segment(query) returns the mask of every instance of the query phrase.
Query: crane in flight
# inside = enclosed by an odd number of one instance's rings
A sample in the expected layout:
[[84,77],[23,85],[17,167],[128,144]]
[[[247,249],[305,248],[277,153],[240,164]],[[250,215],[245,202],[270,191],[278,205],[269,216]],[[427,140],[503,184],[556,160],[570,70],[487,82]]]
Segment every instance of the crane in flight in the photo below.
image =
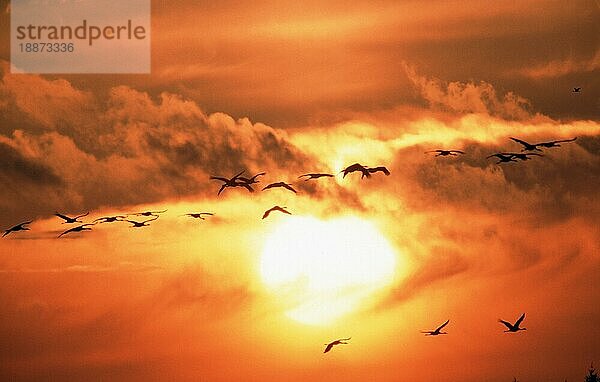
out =
[[511,157],[524,161],[533,159],[528,156],[543,156],[543,154],[535,153],[526,153],[520,152],[522,153],[503,152],[499,154],[513,156]]
[[313,179],[317,179],[323,177],[334,177],[334,175],[326,173],[308,173],[300,176],[299,175],[298,179],[305,177],[307,178],[303,180],[307,181]]
[[188,216],[192,218],[204,220],[206,219],[203,216],[203,215],[212,216],[214,215],[214,213],[204,212],[201,212],[197,213],[188,213],[180,216]]
[[78,220],[80,218],[88,215],[89,214],[89,210],[87,213],[79,215],[73,218],[62,214],[57,212],[54,215],[64,220],[66,220],[61,224],[69,224],[79,222],[79,223],[83,223],[82,221]]
[[25,226],[33,222],[33,220],[25,222],[24,222],[14,226],[4,231],[4,234],[1,236],[3,237],[7,235],[12,232],[22,231],[26,230],[30,230],[30,228],[26,227]]
[[[218,180],[224,182],[216,195],[220,195],[223,190],[228,187],[242,187],[246,188],[250,192],[254,192],[254,190],[249,183],[242,181],[238,181],[238,178],[246,171],[244,170],[239,173],[233,176],[232,178],[228,178],[220,176],[210,176],[210,180]],[[257,175],[253,179],[253,183],[254,181]],[[247,180],[250,181],[250,179]]]
[[117,221],[121,221],[127,217],[122,215],[118,215],[116,216],[110,216],[98,218],[92,221],[94,222],[91,223],[109,223]]
[[514,324],[500,319],[498,321],[503,324],[509,329],[504,331],[506,332],[516,332],[522,330],[528,330],[525,328],[521,328],[520,325],[524,319],[525,318],[525,314],[524,312]]
[[435,152],[438,153],[434,156],[458,156],[458,154],[466,154],[462,151],[458,150],[445,150],[440,149],[436,150],[427,151],[424,153],[431,153]]
[[263,191],[267,189],[278,187],[281,187],[289,190],[295,193],[297,193],[297,191],[293,188],[291,184],[288,184],[284,182],[275,182],[277,183],[272,183],[268,185],[262,189]]
[[124,220],[132,224],[133,225],[129,227],[131,228],[139,228],[151,225],[147,223],[158,219],[160,217],[156,215],[155,216],[155,217],[141,222],[130,220]]
[[333,347],[333,346],[343,344],[348,344],[348,342],[351,338],[350,336],[349,338],[341,339],[336,340],[331,342],[327,344],[325,344],[326,346],[324,352],[325,353],[329,352]]
[[512,137],[508,137],[512,140],[522,145],[523,147],[522,151],[543,151],[537,147],[540,144],[532,144],[523,140],[516,138]]
[[506,155],[502,153],[495,153],[497,154],[493,154],[487,157],[488,159],[493,157],[497,157],[499,160],[496,164],[512,162],[517,162],[512,155]]
[[343,178],[350,173],[358,171],[362,172],[361,173],[361,179],[365,177],[369,177],[371,176],[369,172],[366,167],[358,163],[356,163],[347,167],[340,172],[343,173]]
[[279,211],[283,213],[291,215],[291,213],[285,209],[287,208],[285,207],[275,206],[264,212],[262,219],[263,219],[267,218],[270,214],[271,212],[275,211]]
[[92,226],[96,224],[97,223],[87,223],[69,229],[61,233],[58,237],[59,238],[62,236],[72,232],[90,231],[93,230],[87,226]]
[[442,334],[447,334],[447,332],[443,332],[441,331],[449,322],[449,320],[447,320],[447,321],[434,330],[432,331],[421,331],[421,333],[425,333],[425,335],[434,336]]
[[152,216],[157,216],[158,218],[158,214],[163,213],[167,211],[167,209],[163,210],[155,211],[146,211],[135,213],[130,214],[128,215],[135,216],[143,216],[147,217]]

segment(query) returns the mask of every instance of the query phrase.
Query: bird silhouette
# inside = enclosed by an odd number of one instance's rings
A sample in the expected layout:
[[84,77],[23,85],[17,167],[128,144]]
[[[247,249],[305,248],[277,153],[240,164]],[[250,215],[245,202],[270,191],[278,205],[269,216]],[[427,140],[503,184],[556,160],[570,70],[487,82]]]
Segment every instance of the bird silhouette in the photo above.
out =
[[581,87],[574,87],[573,90],[574,93],[580,93],[581,91]]
[[249,183],[242,181],[238,181],[238,178],[246,171],[244,170],[239,173],[235,175],[231,178],[227,178],[219,176],[210,176],[210,180],[218,180],[224,182],[216,195],[220,195],[223,190],[228,187],[242,187],[246,188],[250,192],[254,192],[254,190]]
[[323,177],[334,177],[334,175],[326,173],[309,173],[299,176],[298,179],[305,177],[306,177],[305,181],[307,181],[313,179],[317,179]]
[[116,216],[111,216],[98,218],[92,221],[92,223],[108,223],[118,221],[120,221],[126,218],[126,216],[120,215]]
[[524,161],[529,160],[533,159],[528,157],[530,156],[543,156],[543,154],[533,153],[526,153],[520,152],[522,153],[502,152],[504,153],[499,153],[503,155],[508,155],[513,156],[511,157]]
[[578,138],[576,137],[575,137],[571,139],[561,140],[556,140],[547,142],[543,142],[536,145],[538,145],[547,148],[556,147],[560,147],[560,144],[558,143],[563,143],[575,141]]
[[440,149],[436,150],[427,151],[424,153],[430,153],[434,152],[439,153],[434,156],[456,156],[459,154],[466,154],[462,151],[458,150],[445,150]]
[[157,211],[147,211],[129,214],[129,215],[134,216],[146,216],[144,217],[153,216],[157,216],[158,218],[158,214],[163,213],[167,211],[167,209],[163,210]]
[[284,182],[275,182],[277,183],[272,183],[268,185],[262,189],[263,191],[267,189],[278,187],[282,187],[287,189],[295,193],[297,193],[297,191],[293,188],[291,184],[288,184]]
[[390,172],[386,167],[382,166],[378,166],[380,167],[376,167],[370,168],[372,167],[367,167],[367,170],[369,174],[372,174],[378,172],[382,172],[387,176],[391,175],[390,174]]
[[160,217],[156,215],[155,216],[155,217],[141,222],[130,220],[124,220],[132,224],[133,225],[129,227],[131,228],[138,228],[146,226],[149,226],[149,222],[156,220]]
[[525,313],[523,313],[515,323],[516,324],[510,324],[512,323],[499,319],[498,321],[503,324],[509,329],[504,331],[506,332],[516,332],[522,330],[528,330],[525,328],[520,328],[520,324],[521,324],[525,317]]
[[442,334],[447,334],[447,332],[441,332],[441,331],[449,322],[449,320],[446,321],[446,322],[434,330],[432,331],[421,331],[421,333],[425,333],[427,335],[434,336]]
[[267,218],[272,211],[279,211],[283,213],[291,215],[291,213],[285,209],[287,208],[285,207],[275,206],[264,212],[262,219],[263,219]]
[[362,166],[358,162],[347,167],[343,170],[340,172],[344,174],[343,177],[344,179],[347,174],[358,171],[362,172],[361,173],[361,179],[365,177],[369,177],[371,176],[369,172],[366,167]]
[[88,228],[88,226],[92,226],[96,224],[97,223],[87,223],[72,228],[65,231],[61,233],[58,237],[59,238],[64,235],[72,232],[91,231],[91,228]]
[[4,231],[4,234],[1,236],[3,237],[7,235],[12,232],[14,232],[26,230],[30,230],[30,228],[26,227],[25,226],[33,222],[33,220],[25,222],[24,222],[14,226]]
[[511,162],[516,162],[512,155],[505,155],[501,153],[495,153],[497,154],[493,154],[485,158],[497,157],[499,160],[496,164]]
[[325,353],[329,352],[333,347],[333,346],[343,344],[348,344],[348,342],[351,338],[350,336],[349,338],[341,339],[336,340],[331,342],[327,344],[325,344],[326,346],[324,352]]
[[543,151],[537,147],[540,144],[532,144],[520,139],[512,137],[508,137],[512,140],[522,145],[523,147],[522,151]]
[[80,215],[77,216],[73,218],[70,217],[59,213],[57,211],[54,215],[64,220],[66,220],[61,224],[69,224],[78,222],[83,223],[82,221],[78,220],[80,218],[88,215],[89,214],[89,210],[87,213]]
[[211,216],[215,214],[213,213],[205,212],[202,212],[198,213],[188,213],[181,216],[188,216],[197,219],[205,220],[206,219],[202,216],[205,215]]

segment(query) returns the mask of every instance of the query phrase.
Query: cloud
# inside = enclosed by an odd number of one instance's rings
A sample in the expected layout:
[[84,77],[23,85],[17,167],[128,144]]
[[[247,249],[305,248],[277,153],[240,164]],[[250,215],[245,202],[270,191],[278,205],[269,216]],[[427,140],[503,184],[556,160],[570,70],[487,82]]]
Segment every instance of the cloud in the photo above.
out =
[[[49,80],[33,75],[11,75],[4,72],[0,94],[10,113],[24,115],[37,129],[6,126],[8,132],[0,137],[0,155],[4,156],[9,165],[0,169],[0,175],[15,192],[6,196],[3,205],[1,223],[7,225],[9,216],[46,214],[54,210],[72,211],[93,209],[102,206],[122,206],[196,195],[213,195],[216,185],[208,180],[210,175],[230,175],[245,169],[249,172],[267,171],[275,177],[284,172],[299,172],[317,160],[304,154],[289,141],[286,132],[244,118],[236,120],[225,113],[205,114],[195,103],[170,93],[161,93],[157,99],[152,99],[148,94],[123,86],[112,88],[103,103],[90,94],[80,91],[64,80]],[[24,193],[37,203],[23,203]],[[18,189],[25,180],[32,185]]]
[[600,69],[600,49],[597,49],[593,57],[589,58],[579,59],[572,58],[555,60],[535,66],[531,68],[524,68],[513,72],[517,74],[535,79],[545,79],[564,76],[579,73],[588,73],[596,71]]
[[503,96],[499,96],[492,85],[484,81],[463,83],[458,81],[446,83],[438,79],[425,77],[417,74],[416,70],[405,63],[404,68],[409,79],[419,92],[422,97],[429,103],[430,107],[460,113],[479,113],[502,118],[508,120],[523,120],[530,119],[534,116],[530,101],[511,92],[507,93]]

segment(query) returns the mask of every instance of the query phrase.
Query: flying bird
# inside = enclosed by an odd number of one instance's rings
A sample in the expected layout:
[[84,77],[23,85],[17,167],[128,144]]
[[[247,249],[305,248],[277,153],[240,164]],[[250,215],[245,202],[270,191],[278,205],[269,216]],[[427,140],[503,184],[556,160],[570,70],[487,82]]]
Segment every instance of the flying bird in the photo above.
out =
[[157,211],[147,211],[130,214],[128,215],[137,216],[146,216],[144,217],[153,216],[158,216],[157,214],[163,213],[167,211],[167,209],[163,210]]
[[493,154],[485,158],[497,157],[499,160],[496,164],[511,162],[516,162],[512,155],[505,155],[501,153],[495,153],[497,154]]
[[254,192],[254,189],[247,183],[243,181],[238,182],[238,178],[246,171],[244,170],[239,173],[235,175],[231,178],[227,178],[219,176],[210,176],[210,180],[218,180],[223,182],[223,183],[217,194],[218,196],[226,187],[242,187],[246,188],[250,192]]
[[440,149],[436,150],[427,151],[424,153],[430,153],[434,152],[438,153],[434,156],[456,156],[459,154],[466,154],[462,151],[458,150],[445,150]]
[[580,93],[581,91],[581,87],[574,87],[573,90],[574,93]]
[[344,179],[347,174],[354,172],[359,171],[361,172],[361,179],[365,177],[369,177],[371,176],[369,172],[366,167],[363,166],[358,163],[356,163],[346,167],[344,170],[340,171],[344,173],[343,177]]
[[504,331],[506,332],[516,332],[522,330],[528,330],[525,328],[520,328],[520,324],[521,324],[525,317],[525,313],[523,313],[515,323],[516,324],[510,324],[512,323],[499,319],[498,321],[503,324],[509,329]]
[[213,213],[205,212],[202,212],[198,213],[188,213],[180,216],[188,216],[197,219],[205,220],[206,219],[202,216],[205,215],[211,216],[215,214]]
[[272,211],[279,211],[283,213],[291,215],[291,213],[285,209],[287,208],[285,207],[275,206],[264,212],[262,219],[263,219],[267,218]]
[[149,226],[149,222],[156,220],[160,217],[156,215],[154,216],[156,217],[140,222],[139,222],[131,220],[124,220],[130,223],[132,223],[132,227],[131,225],[130,228],[138,228],[146,226]]
[[341,339],[336,340],[331,342],[327,344],[325,344],[326,346],[324,352],[325,353],[329,352],[333,347],[333,346],[343,344],[348,344],[348,342],[351,338],[350,336],[349,338]]
[[558,140],[546,142],[543,142],[536,145],[538,145],[547,148],[556,147],[560,147],[560,144],[558,143],[563,143],[575,141],[577,138],[576,136],[575,138],[563,140]]
[[524,152],[519,153],[504,152],[499,154],[508,155],[513,156],[511,157],[524,161],[529,160],[533,159],[528,157],[530,156],[543,156],[543,154],[533,153],[522,153]]
[[93,223],[108,223],[118,221],[120,221],[126,218],[126,216],[120,215],[116,216],[111,216],[98,218],[93,221]]
[[89,210],[87,213],[81,215],[75,216],[77,217],[72,218],[68,216],[61,214],[57,212],[54,215],[64,220],[66,220],[61,224],[67,224],[79,222],[82,223],[82,221],[78,220],[80,218],[88,215],[89,214]]
[[542,150],[538,148],[539,144],[532,144],[520,139],[512,137],[508,137],[512,140],[522,145],[523,147],[522,151],[542,151]]
[[288,184],[284,182],[275,182],[277,183],[272,183],[268,185],[262,189],[263,191],[267,189],[278,187],[282,187],[287,189],[295,193],[297,193],[297,191],[293,188],[291,184]]
[[390,174],[390,172],[386,167],[382,166],[378,166],[380,167],[372,167],[374,168],[367,167],[367,170],[369,174],[372,174],[378,172],[382,172],[387,176],[391,175]]
[[58,237],[59,238],[64,235],[72,232],[91,231],[91,228],[88,228],[88,226],[92,226],[96,224],[97,223],[87,223],[72,228],[65,231],[61,233]]
[[425,333],[425,335],[435,336],[438,335],[443,334],[447,334],[447,332],[441,332],[441,331],[449,322],[449,320],[447,320],[447,321],[436,329],[432,331],[421,331],[421,333]]
[[304,177],[306,177],[305,181],[307,181],[311,179],[317,179],[323,177],[334,177],[334,175],[326,173],[307,173],[309,174],[304,174],[298,177],[298,179],[300,179]]
[[30,230],[30,228],[26,227],[25,226],[33,222],[33,220],[25,222],[24,222],[14,226],[4,231],[4,234],[1,236],[3,237],[7,235],[12,232],[14,232],[26,230]]

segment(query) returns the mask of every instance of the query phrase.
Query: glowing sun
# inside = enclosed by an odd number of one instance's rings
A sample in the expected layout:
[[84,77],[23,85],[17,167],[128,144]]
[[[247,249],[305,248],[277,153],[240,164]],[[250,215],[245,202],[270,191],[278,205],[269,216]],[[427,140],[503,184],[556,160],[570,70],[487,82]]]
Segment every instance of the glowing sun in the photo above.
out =
[[286,307],[286,314],[297,321],[309,324],[326,324],[368,303],[374,293],[391,283],[395,273],[397,258],[391,246],[375,226],[364,220],[356,218],[347,218],[325,221],[307,217],[290,217],[273,231],[267,238],[261,258],[260,271],[263,282],[281,298]]

